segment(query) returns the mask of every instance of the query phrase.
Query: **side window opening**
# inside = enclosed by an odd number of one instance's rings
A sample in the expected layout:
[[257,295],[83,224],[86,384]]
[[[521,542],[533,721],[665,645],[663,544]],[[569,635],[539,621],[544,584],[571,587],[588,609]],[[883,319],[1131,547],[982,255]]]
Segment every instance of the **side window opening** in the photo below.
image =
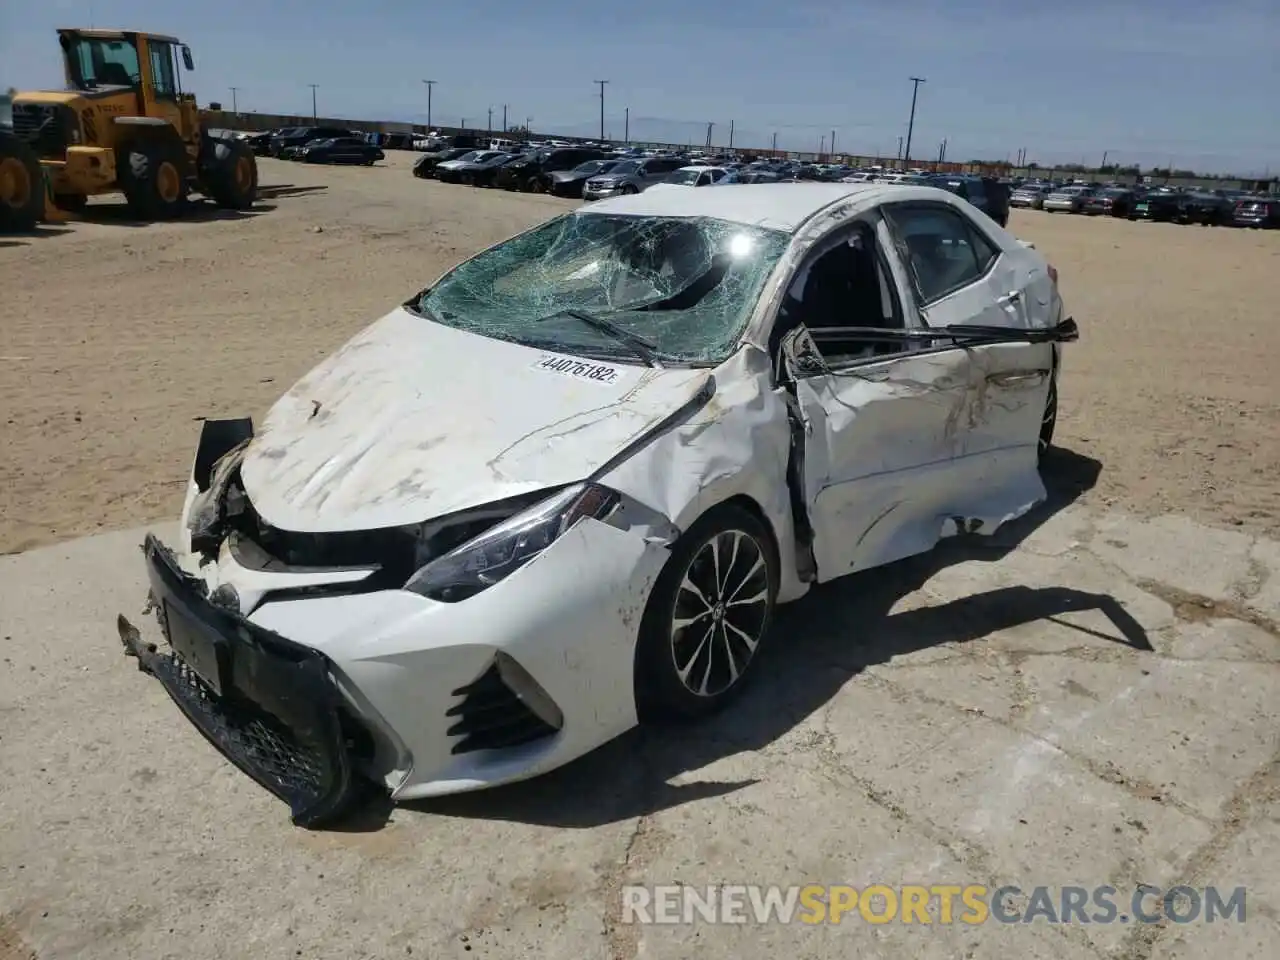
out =
[[878,328],[901,331],[906,325],[898,293],[886,260],[876,241],[875,232],[870,223],[858,222],[848,231],[819,246],[817,253],[794,276],[783,301],[770,346],[775,355],[786,335],[801,325],[809,330],[819,351],[827,362],[834,365],[899,353],[911,348],[901,341],[881,340],[869,334],[842,334],[836,328],[849,327]]

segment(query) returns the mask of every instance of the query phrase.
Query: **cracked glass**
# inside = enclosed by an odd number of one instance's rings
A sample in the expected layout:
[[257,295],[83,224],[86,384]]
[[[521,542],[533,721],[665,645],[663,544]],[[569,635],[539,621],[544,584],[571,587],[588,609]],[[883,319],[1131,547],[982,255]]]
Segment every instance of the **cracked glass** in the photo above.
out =
[[447,326],[530,346],[639,363],[635,351],[615,335],[572,314],[585,312],[647,345],[657,361],[715,365],[733,353],[763,286],[788,246],[790,234],[711,218],[632,216],[573,212],[486,251],[452,271],[414,303],[419,314]]

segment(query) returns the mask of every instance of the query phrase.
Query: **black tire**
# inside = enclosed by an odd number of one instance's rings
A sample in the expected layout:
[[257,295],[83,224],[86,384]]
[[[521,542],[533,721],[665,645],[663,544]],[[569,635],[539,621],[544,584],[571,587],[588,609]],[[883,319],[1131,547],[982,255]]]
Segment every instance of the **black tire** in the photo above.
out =
[[253,154],[238,141],[209,139],[204,148],[204,156],[202,164],[204,192],[222,209],[249,210],[257,199],[258,183],[258,169]]
[[633,184],[624,184],[621,191],[623,195],[634,195],[639,192],[637,187]]
[[13,135],[0,131],[0,231],[24,231],[34,229],[43,215],[45,194],[44,179],[37,156],[26,144]]
[[[640,722],[671,723],[694,720],[718,711],[738,695],[753,674],[769,632],[779,584],[779,561],[774,541],[766,525],[752,512],[735,504],[722,504],[707,512],[677,541],[651,593],[641,623],[635,656],[635,696]],[[718,576],[715,562],[727,563]]]
[[83,194],[55,194],[53,200],[58,209],[69,212],[76,213],[84,211],[88,204],[88,197]]
[[156,141],[152,142],[138,142],[125,147],[117,153],[118,178],[133,216],[141,220],[163,220],[179,216],[185,210],[188,189],[186,175],[188,160],[185,150],[179,142]]
[[529,192],[537,194],[544,194],[549,192],[547,180],[540,176],[536,176],[529,179],[527,189]]
[[1058,412],[1058,373],[1056,363],[1050,377],[1050,383],[1038,439],[1038,462],[1042,464],[1051,448],[1056,427]]

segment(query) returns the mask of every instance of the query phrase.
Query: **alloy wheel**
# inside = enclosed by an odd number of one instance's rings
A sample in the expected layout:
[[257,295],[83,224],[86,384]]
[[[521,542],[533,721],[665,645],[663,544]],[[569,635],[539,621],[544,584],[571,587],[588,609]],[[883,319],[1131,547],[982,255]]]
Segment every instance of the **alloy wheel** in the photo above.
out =
[[686,690],[698,697],[717,697],[737,684],[754,656],[768,622],[770,607],[770,583],[763,545],[753,536],[741,530],[731,529],[715,534],[695,552],[677,588],[670,629],[670,646],[676,673]]

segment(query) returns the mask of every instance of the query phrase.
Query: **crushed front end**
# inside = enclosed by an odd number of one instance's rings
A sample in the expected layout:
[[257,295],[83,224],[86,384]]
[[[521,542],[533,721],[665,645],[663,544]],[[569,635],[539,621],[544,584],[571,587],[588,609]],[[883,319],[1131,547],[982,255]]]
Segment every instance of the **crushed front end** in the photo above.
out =
[[[316,829],[334,823],[362,796],[381,790],[394,801],[474,790],[532,777],[576,758],[634,725],[633,669],[634,619],[667,554],[667,536],[614,494],[593,502],[581,483],[547,497],[545,490],[407,526],[313,532],[280,529],[260,515],[240,473],[255,436],[247,419],[205,422],[177,535],[169,547],[151,535],[143,544],[153,610],[163,639],[153,643],[123,616],[116,624],[126,652],[159,681],[187,718],[235,765],[289,805],[295,825]],[[419,574],[524,517],[549,508],[545,521],[560,530],[516,571],[481,590],[414,587]],[[573,523],[558,520],[572,509]]]
[[352,744],[340,713],[342,698],[333,683],[325,655],[257,626],[209,594],[205,583],[183,572],[171,550],[149,534],[143,546],[150,585],[149,605],[158,618],[168,649],[144,642],[139,630],[121,615],[117,627],[127,653],[138,659],[140,669],[156,677],[183,713],[214,746],[248,775],[289,805],[294,824],[305,827],[321,826],[343,813],[358,791],[349,753]]

